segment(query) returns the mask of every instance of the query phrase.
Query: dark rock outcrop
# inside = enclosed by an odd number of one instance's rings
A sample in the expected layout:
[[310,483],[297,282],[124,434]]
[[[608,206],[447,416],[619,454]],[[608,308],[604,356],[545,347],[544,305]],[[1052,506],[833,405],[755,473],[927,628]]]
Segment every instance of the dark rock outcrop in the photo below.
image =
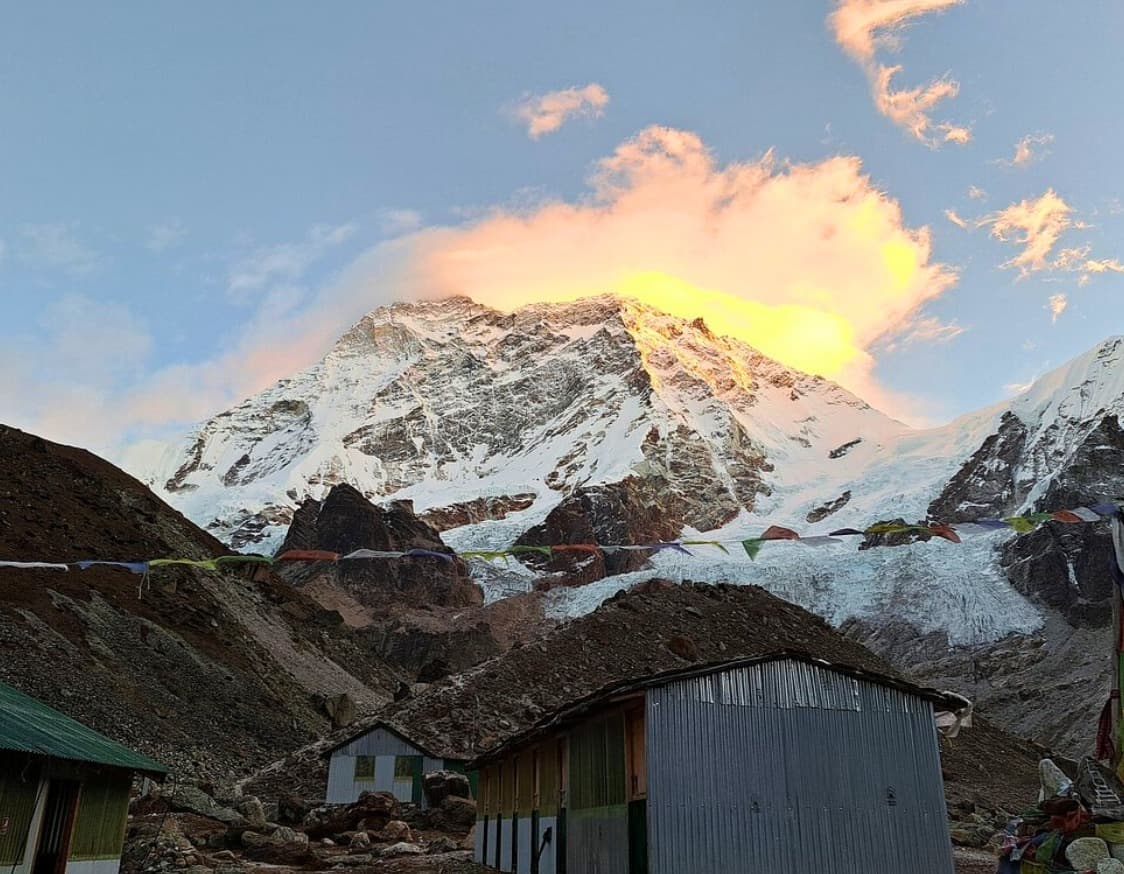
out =
[[[298,549],[326,550],[344,554],[359,549],[408,551],[416,548],[453,555],[433,528],[417,518],[409,502],[397,502],[385,508],[374,505],[352,486],[341,484],[333,487],[323,501],[307,499],[296,512],[281,550]],[[297,565],[283,568],[283,576],[297,586],[326,579],[376,614],[389,612],[398,607],[420,607],[427,606],[460,607],[483,603],[481,589],[469,580],[460,561],[447,562],[434,558],[425,557],[414,559],[388,560],[377,559],[344,561],[333,565]]]
[[[600,543],[617,544],[654,543],[674,539],[682,528],[682,506],[676,496],[662,491],[656,482],[629,476],[621,482],[579,489],[550,513],[543,523],[530,529],[515,542],[522,546],[541,546]],[[525,562],[549,575],[546,585],[581,585],[605,577],[638,570],[647,562],[648,552],[630,550],[611,552],[562,552],[548,559],[532,554],[522,557]]]
[[[1111,571],[1113,551],[1109,530],[1103,525],[1071,525],[1050,521],[1033,531],[1010,540],[1003,546],[1002,559],[1008,578],[1019,591],[1058,610],[1072,626],[1104,627],[1112,621],[1111,597],[1114,587]],[[1081,443],[1037,503],[1038,508],[1050,510],[1091,504],[1124,495],[1124,434],[1117,416],[1106,417]]]

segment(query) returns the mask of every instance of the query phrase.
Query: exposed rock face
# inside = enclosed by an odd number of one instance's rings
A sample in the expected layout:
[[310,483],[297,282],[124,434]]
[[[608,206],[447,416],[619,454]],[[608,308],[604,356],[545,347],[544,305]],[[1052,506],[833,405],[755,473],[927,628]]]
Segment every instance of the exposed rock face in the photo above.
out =
[[996,432],[988,436],[980,447],[957,473],[929,507],[929,517],[947,522],[968,521],[1005,515],[1014,510],[1025,496],[1028,483],[1017,482],[1016,469],[1027,440],[1027,426],[1009,410],[1003,414]]
[[[1076,626],[1105,627],[1112,621],[1111,598],[1114,588],[1110,569],[1113,553],[1110,535],[1106,526],[1047,523],[1036,530],[1008,541],[1003,548],[1002,558],[1009,577],[1018,590],[1060,611],[1069,623]],[[1056,475],[1036,506],[1041,509],[1077,506],[1124,495],[1124,434],[1117,416],[1106,416],[1079,445]]]
[[[675,492],[661,490],[659,482],[631,477],[619,483],[582,488],[552,511],[543,523],[530,529],[517,540],[518,545],[535,546],[559,544],[620,543],[655,543],[673,539],[683,527],[684,502]],[[648,554],[640,551],[619,551],[615,552],[574,552],[555,555],[548,561],[533,555],[523,557],[526,563],[543,571],[546,577],[542,585],[580,585],[603,577],[640,569],[646,563]]]
[[[435,530],[415,516],[411,507],[402,502],[383,508],[375,506],[350,485],[338,485],[331,489],[324,501],[306,500],[296,514],[281,549],[321,549],[345,554],[359,548],[406,551],[415,548],[451,554]],[[315,578],[319,580],[329,579],[359,603],[378,613],[400,606],[418,607],[429,606],[457,607],[483,603],[483,596],[479,588],[466,577],[462,562],[446,562],[431,558],[392,560],[377,559],[345,561],[332,565],[282,567],[283,574],[297,585]]]
[[440,619],[436,616],[426,617],[408,615],[375,624],[359,633],[373,651],[390,663],[403,668],[416,676],[419,682],[430,682],[466,669],[500,653],[503,649],[486,621],[480,620],[472,624],[462,621]]
[[446,506],[433,508],[419,515],[420,519],[438,532],[486,521],[494,521],[501,520],[513,513],[527,509],[533,505],[536,497],[532,492],[507,496],[488,496]]
[[843,508],[850,501],[852,494],[850,490],[846,490],[837,498],[811,510],[805,517],[807,522],[814,524],[819,522]]

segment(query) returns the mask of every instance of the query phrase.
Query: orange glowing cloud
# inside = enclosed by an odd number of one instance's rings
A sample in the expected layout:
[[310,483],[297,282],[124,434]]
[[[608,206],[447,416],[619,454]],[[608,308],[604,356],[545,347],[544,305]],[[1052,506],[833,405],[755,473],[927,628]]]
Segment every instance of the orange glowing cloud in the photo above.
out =
[[875,104],[879,111],[918,140],[934,148],[943,142],[965,145],[972,140],[970,127],[946,122],[935,124],[931,114],[938,103],[955,97],[960,89],[958,83],[946,77],[936,79],[916,88],[894,90],[890,82],[902,69],[900,65],[887,65],[876,61],[879,49],[895,50],[899,47],[902,32],[914,19],[962,4],[965,0],[839,0],[827,21],[840,47],[863,67],[870,84]]
[[872,393],[870,347],[906,324],[923,304],[955,283],[953,271],[932,261],[929,230],[906,228],[898,203],[873,185],[857,158],[835,157],[816,164],[784,164],[769,154],[756,161],[721,166],[695,133],[651,126],[596,165],[588,198],[576,203],[549,201],[524,210],[498,210],[468,227],[428,233],[417,240],[424,288],[433,295],[466,294],[485,304],[508,310],[533,302],[560,301],[611,292],[632,296],[683,317],[702,316],[715,331],[737,337],[786,364],[838,380],[868,397]]

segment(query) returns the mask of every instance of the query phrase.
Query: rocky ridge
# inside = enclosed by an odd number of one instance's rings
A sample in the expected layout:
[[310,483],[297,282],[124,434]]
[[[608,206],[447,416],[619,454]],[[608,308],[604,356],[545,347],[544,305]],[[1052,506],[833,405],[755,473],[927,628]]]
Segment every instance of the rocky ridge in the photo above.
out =
[[[84,571],[0,569],[0,678],[100,731],[163,762],[180,775],[224,777],[276,757],[276,751],[300,745],[331,727],[321,703],[325,697],[345,695],[367,710],[390,699],[399,675],[341,626],[340,617],[267,572],[206,572],[171,567],[154,572],[142,595],[138,595],[139,577],[113,568],[93,567]],[[165,555],[201,559],[230,553],[228,548],[172,510],[137,481],[93,455],[0,425],[0,555],[18,560],[146,559]]]

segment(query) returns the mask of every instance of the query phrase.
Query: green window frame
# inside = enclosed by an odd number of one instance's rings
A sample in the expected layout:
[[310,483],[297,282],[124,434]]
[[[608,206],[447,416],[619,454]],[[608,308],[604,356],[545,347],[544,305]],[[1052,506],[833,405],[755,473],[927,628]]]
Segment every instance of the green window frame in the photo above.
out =
[[354,777],[355,781],[374,781],[375,777],[375,757],[371,756],[358,756],[355,758]]
[[415,760],[419,757],[411,756],[396,756],[394,764],[394,780],[399,781],[413,780],[415,771]]

